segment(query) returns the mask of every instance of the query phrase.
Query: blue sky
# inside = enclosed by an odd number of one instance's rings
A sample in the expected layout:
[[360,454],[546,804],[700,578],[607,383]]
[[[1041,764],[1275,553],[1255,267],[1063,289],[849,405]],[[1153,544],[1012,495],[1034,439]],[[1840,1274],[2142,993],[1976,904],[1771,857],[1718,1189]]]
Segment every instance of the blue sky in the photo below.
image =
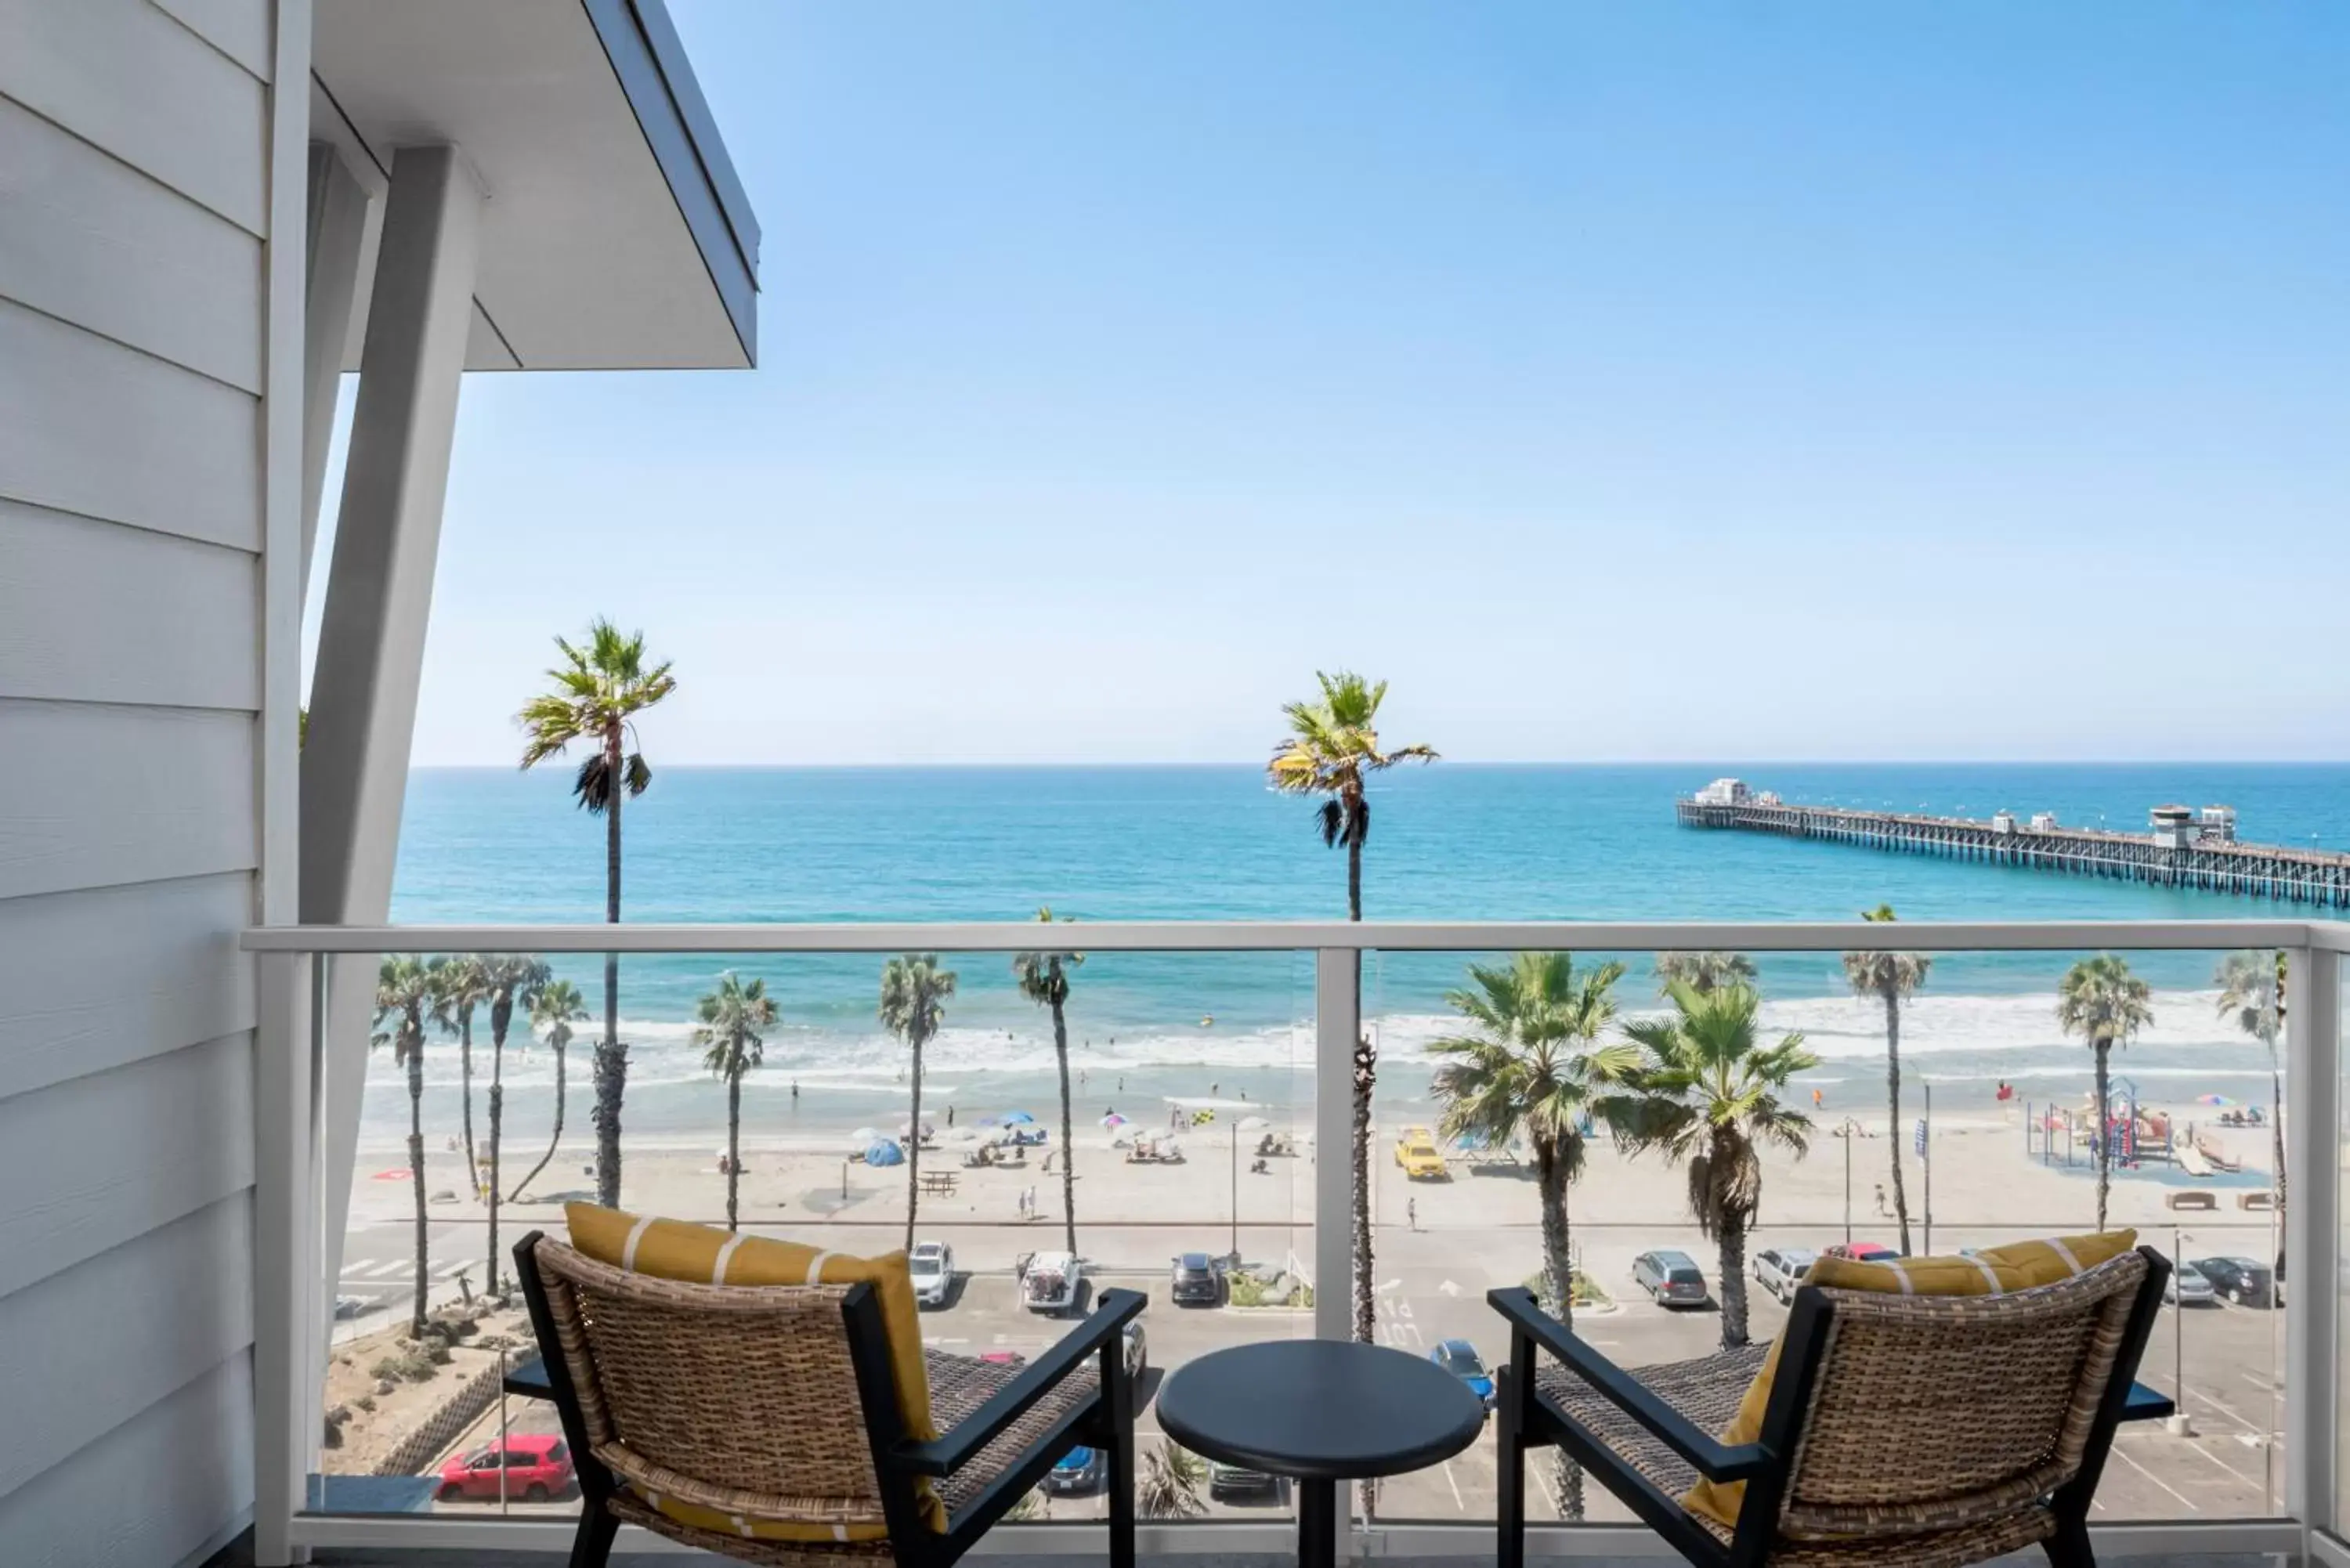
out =
[[745,374],[474,378],[464,392],[415,752],[419,763],[504,762],[551,637],[602,612],[646,629],[682,681],[645,737],[670,762],[1213,761],[1258,758],[1315,668],[1351,665],[1393,680],[1388,730],[1463,759],[2337,757],[2350,754],[2350,671],[2338,630],[2350,578],[2350,319],[2340,293],[2350,246],[2350,6],[2200,4],[1107,5],[671,2],[764,232],[760,369]]

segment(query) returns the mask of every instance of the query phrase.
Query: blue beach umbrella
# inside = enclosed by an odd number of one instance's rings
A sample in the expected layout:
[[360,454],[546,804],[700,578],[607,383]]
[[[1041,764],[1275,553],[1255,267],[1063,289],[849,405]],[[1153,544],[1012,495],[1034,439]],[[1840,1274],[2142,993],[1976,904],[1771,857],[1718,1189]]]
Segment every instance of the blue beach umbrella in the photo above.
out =
[[897,1143],[887,1141],[877,1141],[867,1147],[865,1158],[868,1166],[895,1166],[903,1162],[904,1155]]
[[1017,1125],[1033,1124],[1035,1119],[1031,1114],[1021,1109],[1005,1113],[1000,1119],[1004,1125]]

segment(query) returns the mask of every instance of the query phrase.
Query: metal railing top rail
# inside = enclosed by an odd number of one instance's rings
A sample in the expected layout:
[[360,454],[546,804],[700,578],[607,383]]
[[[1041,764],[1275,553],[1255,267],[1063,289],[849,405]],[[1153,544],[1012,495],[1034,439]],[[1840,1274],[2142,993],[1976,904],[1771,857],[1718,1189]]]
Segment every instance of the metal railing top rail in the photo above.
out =
[[[1942,951],[2298,948],[2350,952],[2350,922],[2247,919],[2202,920],[1925,921],[1877,924],[1861,921],[1266,921],[1104,920],[1053,928],[1051,941],[1091,952],[1191,951],[1576,950],[1607,951],[1734,950],[1762,952],[1892,950]],[[484,951],[658,953],[884,953],[908,950],[1014,952],[1039,948],[1044,930],[1035,921],[869,923],[398,925],[255,927],[241,933],[244,950],[269,953],[371,954]]]

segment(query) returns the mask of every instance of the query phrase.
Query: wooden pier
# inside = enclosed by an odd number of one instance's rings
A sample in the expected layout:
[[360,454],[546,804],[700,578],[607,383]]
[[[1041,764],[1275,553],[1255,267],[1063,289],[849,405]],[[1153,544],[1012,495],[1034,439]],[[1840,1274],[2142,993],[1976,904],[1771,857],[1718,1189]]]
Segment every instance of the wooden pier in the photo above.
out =
[[1686,827],[1752,831],[1898,851],[2289,901],[2350,908],[2350,854],[2247,844],[2210,837],[2168,841],[2160,835],[2064,827],[2034,828],[2003,817],[2001,823],[1950,817],[1794,805],[1769,797],[1729,802],[1684,797],[1676,802],[1677,820]]

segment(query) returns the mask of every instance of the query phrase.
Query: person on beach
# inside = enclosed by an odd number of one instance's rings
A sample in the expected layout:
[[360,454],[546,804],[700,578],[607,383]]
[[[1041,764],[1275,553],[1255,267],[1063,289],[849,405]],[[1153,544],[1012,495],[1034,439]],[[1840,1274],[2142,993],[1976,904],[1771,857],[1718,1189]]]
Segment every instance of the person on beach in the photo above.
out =
[[1418,1231],[1416,1200],[1416,1197],[1409,1197],[1407,1201],[1408,1228],[1414,1231]]
[[1877,1212],[1882,1217],[1890,1217],[1884,1186],[1880,1181],[1875,1187],[1875,1199]]
[[1823,1108],[1824,1103],[1823,1090],[1815,1086],[1812,1091],[1812,1097],[1814,1101],[1815,1111]]
[[955,1126],[955,1107],[951,1102],[946,1107],[946,1124],[950,1129]]

